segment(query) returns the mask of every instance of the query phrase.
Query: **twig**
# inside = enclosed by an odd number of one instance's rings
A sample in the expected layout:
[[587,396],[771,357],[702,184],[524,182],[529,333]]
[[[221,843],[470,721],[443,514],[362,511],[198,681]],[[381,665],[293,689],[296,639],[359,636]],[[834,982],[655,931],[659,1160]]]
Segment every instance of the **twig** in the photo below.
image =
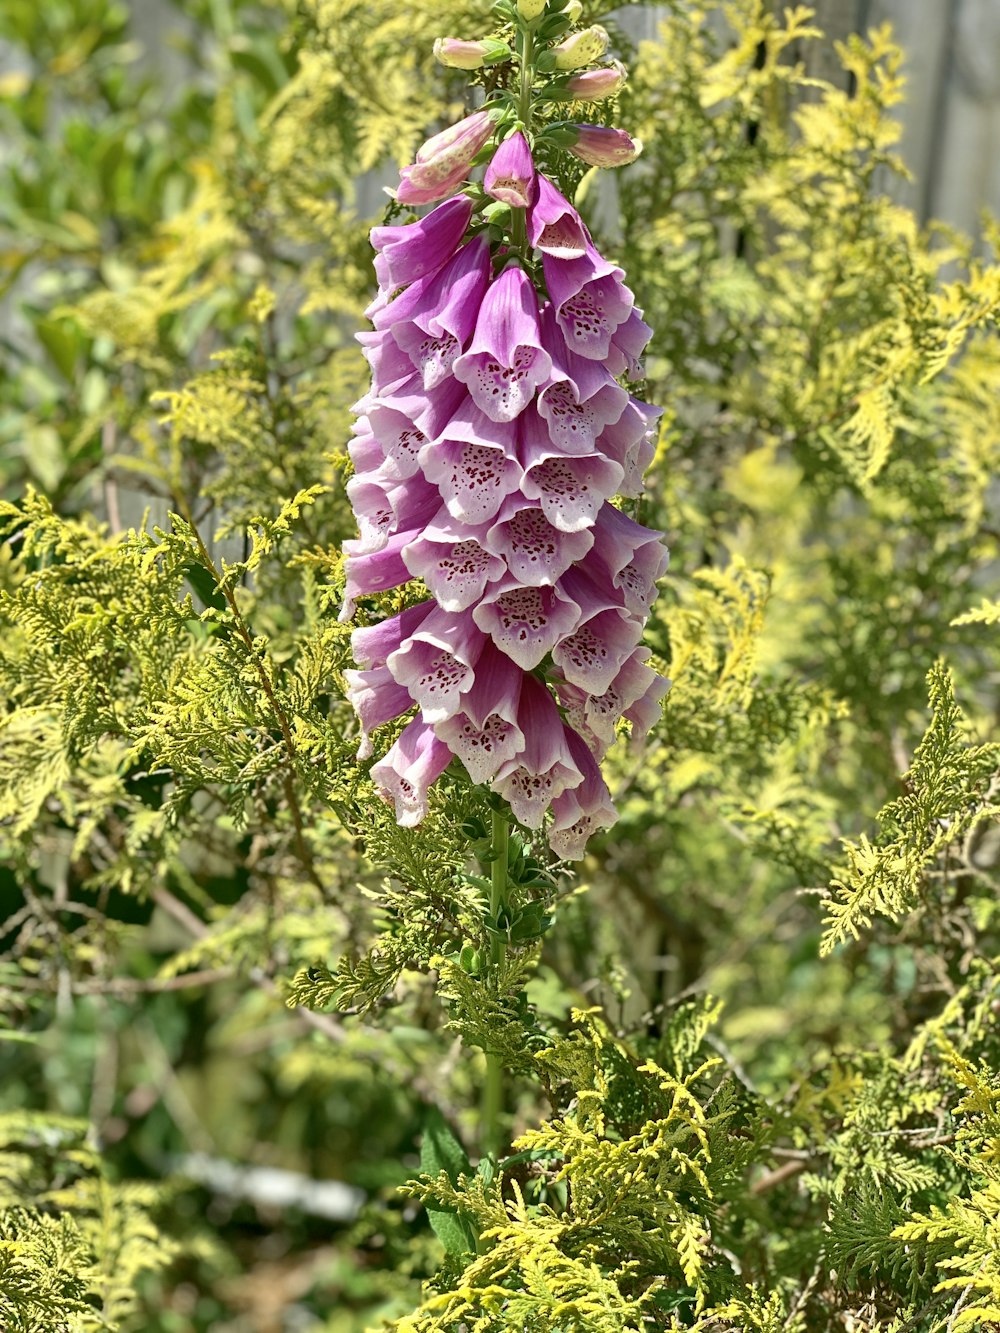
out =
[[[154,901],[188,931],[195,939],[204,940],[210,933],[209,928],[182,902],[162,886],[153,892]],[[346,1035],[340,1023],[330,1015],[321,1014],[305,1009],[298,1009],[293,1012],[300,1023],[322,1033],[333,1041],[343,1042]],[[249,974],[250,980],[260,989],[280,999],[278,989],[274,982],[259,968],[251,968]]]

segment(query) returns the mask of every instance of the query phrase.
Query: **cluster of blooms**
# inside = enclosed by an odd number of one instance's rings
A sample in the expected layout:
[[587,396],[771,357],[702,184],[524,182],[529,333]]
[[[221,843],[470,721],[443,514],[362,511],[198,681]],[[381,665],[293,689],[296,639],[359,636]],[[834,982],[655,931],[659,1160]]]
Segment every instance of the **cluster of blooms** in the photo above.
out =
[[[344,620],[354,615],[355,600],[421,578],[430,597],[393,618],[354,631],[349,693],[362,725],[361,758],[372,755],[370,731],[416,707],[419,711],[370,774],[403,825],[417,824],[426,813],[428,789],[456,755],[475,783],[491,784],[525,826],[539,829],[550,810],[549,843],[561,858],[580,858],[590,833],[617,818],[599,766],[623,716],[641,737],[656,719],[667,682],[650,667],[640,641],[657,580],[668,562],[660,533],[645,528],[609,502],[612,495],[637,496],[653,452],[655,411],[618,383],[638,375],[638,360],[650,335],[619,268],[599,255],[579,214],[533,163],[526,137],[518,130],[502,143],[485,172],[485,192],[521,213],[544,278],[543,299],[513,246],[491,248],[488,231],[463,192],[447,199],[414,224],[378,227],[372,233],[379,292],[368,312],[375,331],[359,335],[372,369],[372,387],[359,404],[351,455],[356,473],[348,487],[361,535],[347,546]],[[398,199],[416,204],[438,201],[467,178],[471,161],[496,129],[488,114],[481,111],[426,143],[402,176]]]

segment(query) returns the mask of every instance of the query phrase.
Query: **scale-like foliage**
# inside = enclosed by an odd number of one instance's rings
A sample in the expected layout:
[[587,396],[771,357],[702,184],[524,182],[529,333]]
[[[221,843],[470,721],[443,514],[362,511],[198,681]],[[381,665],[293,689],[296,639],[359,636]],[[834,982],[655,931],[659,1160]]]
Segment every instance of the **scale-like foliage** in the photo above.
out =
[[[0,1190],[0,1325],[16,1329],[191,1333],[311,1322],[325,1333],[655,1329],[944,1333],[997,1323],[997,799],[994,481],[1000,462],[998,267],[969,240],[919,222],[882,190],[894,176],[904,66],[886,29],[844,44],[837,87],[803,74],[815,16],[757,0],[667,5],[657,37],[634,50],[607,19],[631,77],[616,99],[565,113],[629,126],[646,150],[611,187],[575,166],[566,179],[605,251],[624,266],[654,332],[644,391],[667,406],[639,520],[667,531],[673,566],[648,627],[654,661],[675,683],[645,751],[618,746],[607,770],[622,820],[570,875],[520,831],[510,838],[508,902],[492,908],[491,798],[449,771],[420,830],[400,829],[369,783],[344,689],[351,628],[340,624],[350,405],[365,391],[366,365],[352,338],[373,291],[367,232],[387,206],[379,188],[425,136],[471,106],[464,76],[431,64],[434,37],[484,35],[495,23],[486,3],[213,0],[186,5],[188,79],[168,98],[155,66],[138,67],[124,8],[88,0],[12,1],[4,15],[26,74],[0,75],[0,121],[13,146],[0,167],[0,267],[13,333],[0,352],[0,1007]],[[155,1182],[194,1151],[288,1172],[291,1207],[175,1191]],[[308,1217],[314,1185],[344,1179],[369,1195],[354,1223]],[[418,586],[360,601],[357,623],[372,623],[420,599]],[[179,1253],[202,1210],[214,1220],[223,1254]],[[483,1093],[496,1137],[483,1151],[476,1103]]]

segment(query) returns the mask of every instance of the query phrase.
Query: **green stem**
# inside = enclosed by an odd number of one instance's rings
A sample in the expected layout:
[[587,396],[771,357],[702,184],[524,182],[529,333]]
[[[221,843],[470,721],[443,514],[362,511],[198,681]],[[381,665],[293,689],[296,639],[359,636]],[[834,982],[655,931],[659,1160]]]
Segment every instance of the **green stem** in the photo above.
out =
[[[526,132],[530,129],[533,77],[532,63],[534,55],[533,32],[527,27],[522,30],[518,112],[518,118]],[[511,224],[512,242],[523,258],[527,258],[528,252],[526,218],[523,210],[514,208]]]
[[[499,1057],[488,1051],[486,1075],[482,1103],[483,1152],[495,1158],[499,1156],[503,1143],[500,1121],[503,1110],[503,1066]],[[494,856],[491,868],[490,918],[496,925],[507,902],[509,825],[506,816],[500,810],[493,810],[491,848]],[[492,935],[490,955],[491,974],[498,978],[505,956],[506,944],[499,932]]]

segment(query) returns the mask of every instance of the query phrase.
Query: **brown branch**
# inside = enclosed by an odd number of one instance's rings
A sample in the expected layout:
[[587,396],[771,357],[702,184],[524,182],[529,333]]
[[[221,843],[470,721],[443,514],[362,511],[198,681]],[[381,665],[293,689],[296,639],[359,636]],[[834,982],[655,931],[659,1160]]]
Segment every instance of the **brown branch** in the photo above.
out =
[[[204,940],[210,933],[209,927],[183,903],[166,889],[160,888],[153,892],[154,901],[188,931],[195,939]],[[342,1043],[346,1035],[339,1021],[331,1015],[319,1014],[300,1007],[293,1012],[300,1023],[322,1033],[331,1040]],[[250,980],[261,990],[280,1000],[278,989],[274,982],[260,968],[252,968],[249,973]]]

